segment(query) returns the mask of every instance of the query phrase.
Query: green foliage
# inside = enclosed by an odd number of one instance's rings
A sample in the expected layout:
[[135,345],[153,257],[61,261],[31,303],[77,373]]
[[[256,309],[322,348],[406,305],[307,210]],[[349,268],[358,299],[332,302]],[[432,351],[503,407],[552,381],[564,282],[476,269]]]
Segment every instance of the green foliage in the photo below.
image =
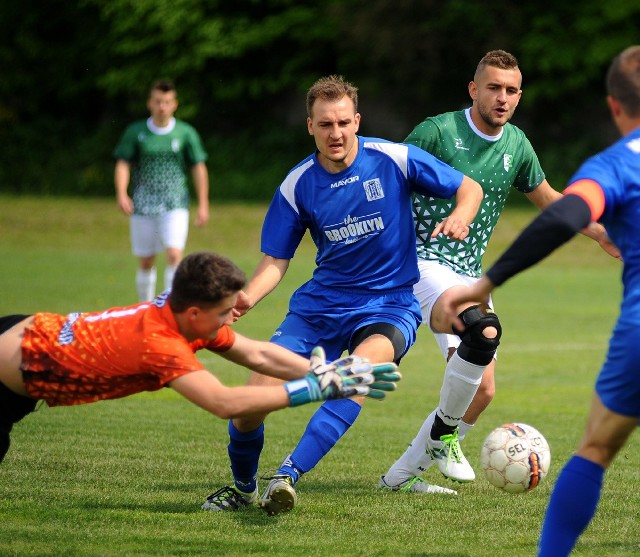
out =
[[[588,239],[577,238],[545,262],[506,284],[494,296],[505,329],[497,367],[497,397],[462,445],[476,472],[482,439],[498,424],[516,420],[530,423],[546,436],[552,448],[551,475],[532,493],[515,496],[498,491],[480,476],[475,483],[458,487],[458,497],[390,494],[376,489],[378,479],[412,439],[424,417],[436,403],[445,363],[426,327],[419,328],[418,340],[401,363],[402,382],[383,402],[368,401],[356,424],[322,462],[298,483],[299,504],[291,513],[271,518],[256,508],[242,513],[207,513],[199,509],[206,496],[230,480],[227,452],[227,424],[188,403],[168,388],[119,400],[66,408],[41,408],[14,427],[11,450],[0,467],[0,555],[7,556],[75,555],[130,556],[222,555],[232,557],[256,556],[523,557],[533,556],[540,525],[556,476],[582,436],[594,378],[603,358],[620,296],[619,266]],[[135,302],[135,262],[128,249],[128,224],[111,200],[0,197],[0,255],[6,263],[0,267],[0,314],[46,310],[61,312],[103,309]],[[629,557],[638,555],[640,448],[636,434],[608,472],[598,513],[575,550],[576,557]],[[227,204],[214,207],[209,227],[191,230],[187,250],[212,249],[229,256],[250,275],[259,259],[259,233],[266,205]],[[290,292],[309,277],[315,252],[307,237],[279,287],[234,326],[240,332],[256,338],[268,338],[286,312]],[[276,467],[296,443],[315,407],[301,407],[274,413],[269,417],[260,473]],[[507,210],[494,233],[486,260],[492,260],[533,215],[532,210]],[[204,350],[198,357],[224,384],[239,385],[246,382],[247,372]],[[447,483],[434,469],[424,476],[431,483]]]
[[527,88],[534,101],[540,98],[557,99],[559,90],[564,97],[576,95],[584,96],[591,84],[598,83],[600,95],[604,96],[604,73],[612,57],[626,47],[637,42],[637,27],[640,22],[640,5],[635,2],[616,1],[612,2],[582,2],[579,10],[567,3],[559,3],[551,10],[532,9],[529,33],[522,39],[523,65],[532,68],[532,74],[537,77]]
[[111,96],[126,95],[157,78],[159,71],[175,80],[190,104],[182,115],[187,118],[210,112],[210,104],[227,103],[235,105],[281,92],[300,80],[300,69],[315,61],[317,56],[311,46],[313,40],[332,31],[322,17],[323,6],[301,4],[292,0],[273,0],[269,2],[199,2],[191,0],[117,0],[107,3],[97,0],[84,0],[83,4],[95,6],[108,29],[110,64],[97,83]]
[[423,117],[469,105],[467,86],[479,58],[493,47],[510,50],[519,58],[525,78],[523,98],[514,120],[531,138],[551,182],[560,186],[580,160],[606,145],[614,135],[603,100],[603,75],[612,54],[637,41],[640,6],[631,0],[584,0],[578,8],[569,3],[496,1],[489,4],[459,0],[449,2],[397,0],[331,0],[319,3],[293,0],[120,0],[28,1],[0,4],[0,64],[8,78],[0,81],[0,192],[113,195],[111,151],[128,122],[146,116],[145,101],[150,84],[159,77],[174,79],[181,100],[178,116],[196,125],[212,155],[211,175],[223,186],[212,188],[214,199],[268,199],[288,168],[313,148],[305,133],[304,92],[321,75],[340,72],[361,88],[362,133],[401,141]]

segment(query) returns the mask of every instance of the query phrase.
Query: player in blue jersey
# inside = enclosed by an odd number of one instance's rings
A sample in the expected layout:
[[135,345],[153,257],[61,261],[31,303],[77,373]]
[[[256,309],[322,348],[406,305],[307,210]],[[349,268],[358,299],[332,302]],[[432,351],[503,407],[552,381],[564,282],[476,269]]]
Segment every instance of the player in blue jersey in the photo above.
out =
[[[275,288],[284,275],[300,241],[308,229],[317,247],[316,266],[312,279],[298,288],[291,298],[288,315],[270,340],[303,355],[321,341],[329,359],[346,351],[369,359],[373,363],[392,360],[399,361],[415,340],[422,313],[411,288],[419,278],[411,204],[412,192],[447,198],[456,196],[456,209],[433,231],[461,241],[466,237],[483,195],[479,184],[415,146],[358,136],[357,89],[337,75],[318,80],[307,93],[308,131],[315,140],[317,151],[293,168],[275,194],[264,220],[261,249],[265,253],[236,309],[241,316]],[[269,515],[290,510],[296,502],[295,483],[302,474],[312,469],[356,420],[361,408],[362,399],[322,406],[311,419],[298,445],[272,478],[259,503]],[[257,469],[264,438],[264,414],[251,419],[232,420],[229,426],[229,453],[234,484],[224,497],[211,495],[202,507],[208,510],[234,510],[257,502]],[[251,375],[250,384],[266,384],[255,374]],[[434,485],[431,490],[445,490]]]
[[610,341],[607,358],[598,376],[585,434],[577,451],[563,468],[554,487],[545,517],[539,544],[539,557],[558,557],[568,555],[595,514],[602,488],[604,473],[640,422],[640,293],[640,44],[626,49],[613,59],[607,74],[607,101],[614,123],[623,137],[611,146],[585,162],[572,177],[562,199],[552,204],[540,214],[474,286],[451,289],[445,293],[445,309],[449,322],[458,327],[464,327],[456,315],[458,304],[473,300],[487,300],[492,290],[514,275],[541,260],[591,222],[601,221],[605,226],[613,242],[621,251],[624,267],[622,276],[624,291],[620,313]]

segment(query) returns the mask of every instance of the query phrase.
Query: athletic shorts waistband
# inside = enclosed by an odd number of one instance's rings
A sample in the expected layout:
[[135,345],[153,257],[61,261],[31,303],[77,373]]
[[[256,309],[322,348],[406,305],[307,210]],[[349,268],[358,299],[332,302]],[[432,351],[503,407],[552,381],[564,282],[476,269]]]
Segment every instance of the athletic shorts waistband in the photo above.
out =
[[334,291],[342,293],[353,294],[364,296],[370,296],[375,297],[393,294],[413,293],[413,286],[406,286],[380,290],[376,290],[357,288],[349,288],[333,286],[328,286],[313,280],[313,284],[327,291]]

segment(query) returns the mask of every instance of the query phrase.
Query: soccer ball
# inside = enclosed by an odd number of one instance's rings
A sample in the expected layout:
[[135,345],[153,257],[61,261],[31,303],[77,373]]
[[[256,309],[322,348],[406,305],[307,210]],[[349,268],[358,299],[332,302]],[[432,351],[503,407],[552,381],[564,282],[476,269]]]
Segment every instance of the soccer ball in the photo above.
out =
[[549,445],[543,435],[533,427],[522,423],[509,423],[495,429],[487,436],[481,449],[480,462],[487,480],[493,485],[510,493],[521,493],[533,490],[542,481],[549,471],[551,458]]

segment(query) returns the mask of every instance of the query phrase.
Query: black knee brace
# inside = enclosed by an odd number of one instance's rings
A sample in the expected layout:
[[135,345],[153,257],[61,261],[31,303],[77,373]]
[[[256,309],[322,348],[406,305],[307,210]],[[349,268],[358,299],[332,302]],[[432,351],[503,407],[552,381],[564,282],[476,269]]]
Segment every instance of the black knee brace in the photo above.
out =
[[[498,317],[485,305],[475,305],[467,308],[460,313],[459,317],[465,325],[464,331],[459,331],[454,327],[453,331],[461,338],[461,343],[457,350],[460,357],[466,361],[476,365],[488,365],[491,361],[499,344],[502,331]],[[493,327],[497,329],[497,334],[495,338],[489,338],[484,335],[484,330],[488,327]]]

